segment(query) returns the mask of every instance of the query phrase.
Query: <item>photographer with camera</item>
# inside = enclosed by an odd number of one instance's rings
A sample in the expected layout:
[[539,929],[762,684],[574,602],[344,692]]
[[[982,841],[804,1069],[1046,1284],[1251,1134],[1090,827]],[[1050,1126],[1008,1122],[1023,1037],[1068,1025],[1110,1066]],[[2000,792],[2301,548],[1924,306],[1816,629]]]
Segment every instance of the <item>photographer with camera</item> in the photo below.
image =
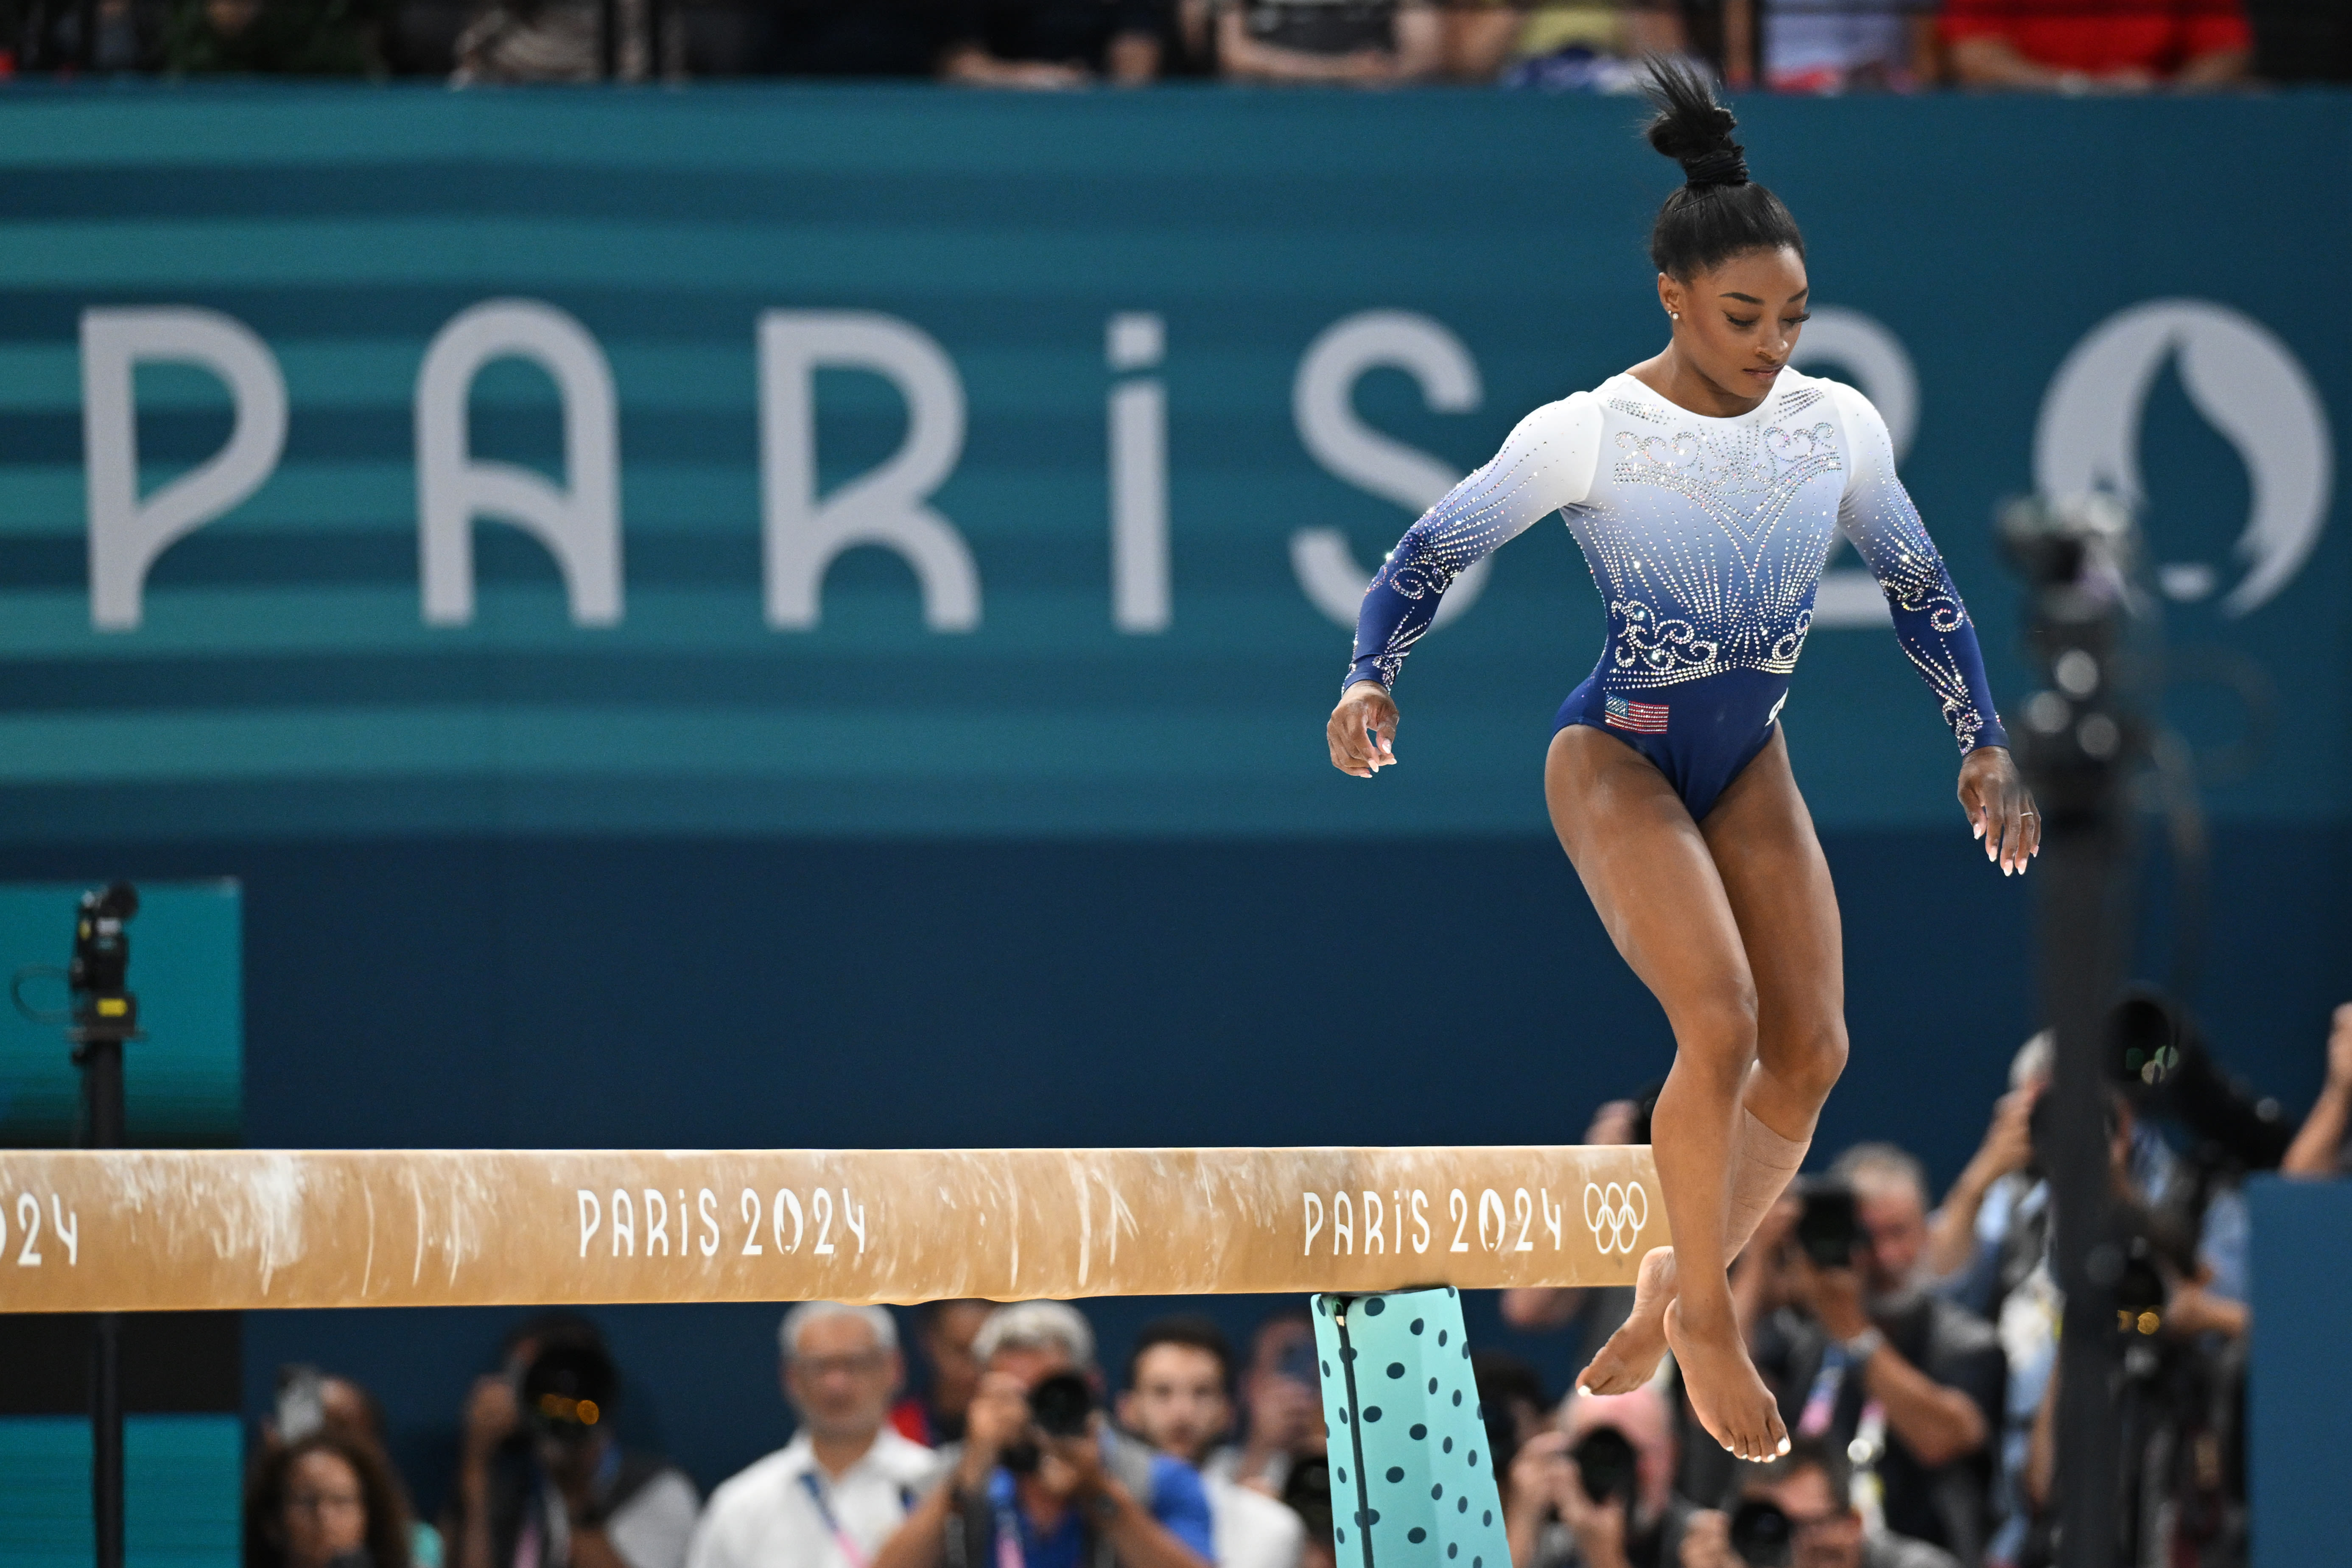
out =
[[450,1538],[453,1568],[682,1568],[700,1503],[692,1482],[660,1457],[620,1447],[612,1421],[620,1394],[620,1372],[593,1326],[570,1314],[549,1313],[514,1341],[508,1375],[481,1379],[469,1403]]
[[1937,1547],[1889,1531],[1870,1531],[1853,1500],[1851,1470],[1832,1447],[1814,1437],[1794,1438],[1790,1453],[1762,1465],[1745,1467],[1725,1510],[1694,1512],[1682,1543],[1677,1568],[1960,1568],[1956,1558]]
[[1213,1555],[1210,1507],[1197,1471],[1110,1426],[1099,1408],[1093,1331],[1075,1307],[1057,1301],[1034,1301],[1001,1308],[984,1323],[973,1346],[983,1368],[961,1441],[940,1451],[942,1478],[877,1553],[871,1568],[1209,1568]]
[[1673,1489],[1677,1457],[1672,1414],[1655,1384],[1619,1395],[1571,1394],[1562,1426],[1530,1436],[1509,1465],[1505,1513],[1513,1568],[1675,1568],[1692,1509]]
[[1860,1144],[1839,1158],[1826,1182],[1808,1184],[1779,1258],[1781,1307],[1759,1323],[1751,1348],[1759,1370],[1775,1389],[1791,1434],[1820,1438],[1874,1469],[1882,1516],[1889,1529],[1937,1545],[1971,1563],[1980,1555],[1990,1533],[1994,1436],[2000,1429],[2006,1379],[2005,1357],[1991,1324],[1921,1286],[1918,1276],[1927,1232],[1925,1173],[1915,1158],[1890,1144]]

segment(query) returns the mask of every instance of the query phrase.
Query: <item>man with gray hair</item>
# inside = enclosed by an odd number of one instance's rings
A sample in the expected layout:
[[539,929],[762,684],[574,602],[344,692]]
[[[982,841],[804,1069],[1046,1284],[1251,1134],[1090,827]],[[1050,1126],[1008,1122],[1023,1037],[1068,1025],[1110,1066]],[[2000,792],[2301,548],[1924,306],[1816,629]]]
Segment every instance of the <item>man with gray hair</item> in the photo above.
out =
[[961,1442],[940,1450],[940,1480],[876,1556],[875,1568],[1209,1568],[1213,1556],[1210,1508],[1200,1477],[1191,1467],[1118,1431],[1104,1419],[1093,1331],[1077,1310],[1059,1301],[1032,1301],[998,1309],[982,1326],[972,1347],[983,1368]]
[[1875,1471],[1885,1527],[1942,1547],[1965,1562],[1979,1561],[1993,1524],[1990,1489],[2004,1405],[2007,1363],[1992,1325],[1951,1300],[1924,1288],[1920,1266],[1927,1237],[1926,1173],[1916,1158],[1889,1143],[1864,1143],[1847,1151],[1831,1168],[1831,1184],[1850,1194],[1850,1234],[1816,1234],[1782,1254],[1781,1294],[1787,1304],[1759,1323],[1749,1346],[1759,1372],[1775,1391],[1791,1436],[1821,1439]]
[[936,1469],[935,1455],[889,1428],[886,1416],[904,1377],[895,1321],[885,1308],[814,1301],[793,1308],[779,1330],[783,1392],[802,1422],[793,1440],[721,1485],[713,1494],[690,1548],[687,1568],[871,1568],[880,1544],[898,1527]]

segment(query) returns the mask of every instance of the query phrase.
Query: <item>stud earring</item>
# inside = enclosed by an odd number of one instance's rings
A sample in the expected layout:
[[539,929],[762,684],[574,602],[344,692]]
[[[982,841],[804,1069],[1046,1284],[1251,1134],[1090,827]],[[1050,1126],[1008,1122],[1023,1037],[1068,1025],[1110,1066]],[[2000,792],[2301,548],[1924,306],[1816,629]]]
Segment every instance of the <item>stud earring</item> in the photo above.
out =
[[1679,312],[1669,309],[1669,315],[1671,320],[1679,321]]

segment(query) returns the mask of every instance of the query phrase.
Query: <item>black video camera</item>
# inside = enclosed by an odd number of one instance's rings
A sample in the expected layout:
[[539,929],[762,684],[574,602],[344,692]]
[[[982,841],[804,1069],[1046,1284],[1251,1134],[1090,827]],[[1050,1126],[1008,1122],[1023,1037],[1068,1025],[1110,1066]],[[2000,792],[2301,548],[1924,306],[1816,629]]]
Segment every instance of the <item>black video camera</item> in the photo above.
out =
[[136,1002],[127,990],[129,943],[126,924],[138,913],[139,899],[135,888],[124,881],[85,892],[79,900],[73,947],[67,975],[74,1025],[88,1037],[128,1039],[137,1033]]

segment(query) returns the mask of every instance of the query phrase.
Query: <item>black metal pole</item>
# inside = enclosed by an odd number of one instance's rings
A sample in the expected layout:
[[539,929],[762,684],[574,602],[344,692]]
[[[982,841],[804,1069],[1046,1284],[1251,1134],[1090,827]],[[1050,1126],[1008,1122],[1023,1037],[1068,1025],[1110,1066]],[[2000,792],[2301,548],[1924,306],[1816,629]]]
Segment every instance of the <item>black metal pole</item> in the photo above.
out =
[[600,0],[598,12],[599,26],[599,65],[602,80],[612,81],[617,77],[619,68],[621,22],[618,0]]
[[[123,1046],[139,1036],[137,997],[126,988],[130,947],[124,927],[138,910],[137,890],[126,882],[87,892],[79,902],[73,951],[67,975],[72,1005],[73,1060],[80,1069],[84,1101],[83,1145],[93,1150],[121,1148],[126,1141]],[[94,1318],[91,1368],[92,1496],[95,1568],[123,1568],[125,1475],[119,1315],[102,1312]]]
[[[94,1317],[90,1404],[92,1447],[91,1479],[96,1568],[122,1568],[124,1558],[124,1507],[125,1489],[122,1400],[120,1370],[120,1316],[110,1311]],[[86,1146],[94,1149],[120,1148],[124,1142],[125,1100],[122,1070],[122,1040],[110,1032],[84,1037],[78,1047],[85,1093]]]
[[2042,1009],[2057,1042],[2047,1112],[2036,1117],[2036,1152],[2053,1199],[2052,1265],[2063,1297],[2056,1426],[2059,1530],[2056,1558],[2063,1568],[2117,1568],[2121,1433],[2117,1400],[2121,1363],[2116,1302],[2128,1250],[2114,1186],[2105,1019],[2119,988],[2131,927],[2129,773],[2144,758],[2147,728],[2141,717],[2144,654],[2133,636],[2131,520],[2112,502],[2088,500],[2069,503],[2018,502],[2002,513],[2003,541],[2032,584],[2027,637],[2045,683],[2022,707],[2017,754],[2042,816],[2038,942]]
[[2116,936],[2124,860],[2120,826],[2111,810],[2065,814],[2050,822],[2037,869],[2043,879],[2041,901],[2043,1005],[2056,1037],[2052,1106],[2041,1156],[2053,1195],[2053,1259],[2064,1301],[2056,1431],[2061,1517],[2059,1559],[2065,1568],[2116,1568],[2120,1432],[2116,1400],[2119,1363],[2115,1288],[2126,1260],[2111,1193],[2107,1090],[2103,1063],[2104,1016],[2119,980]]

